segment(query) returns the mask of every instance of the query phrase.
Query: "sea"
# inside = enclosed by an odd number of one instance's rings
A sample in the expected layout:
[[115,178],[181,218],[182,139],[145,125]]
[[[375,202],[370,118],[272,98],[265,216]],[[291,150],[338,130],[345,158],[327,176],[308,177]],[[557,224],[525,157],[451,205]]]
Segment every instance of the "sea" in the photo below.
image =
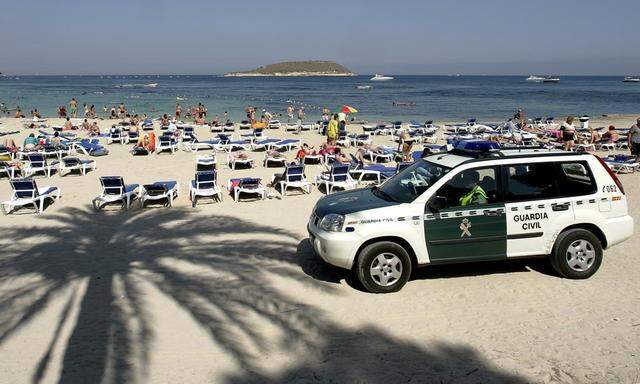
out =
[[[10,112],[18,106],[27,114],[35,107],[46,116],[55,116],[58,105],[67,104],[73,96],[78,100],[80,112],[83,104],[94,105],[100,117],[104,116],[103,109],[124,102],[129,112],[157,117],[164,113],[173,114],[177,102],[184,108],[201,103],[207,107],[209,118],[218,115],[221,119],[225,111],[234,122],[243,119],[245,106],[250,105],[278,114],[285,114],[288,104],[298,108],[304,105],[308,120],[318,120],[323,107],[335,111],[347,104],[359,111],[351,116],[358,120],[374,121],[383,120],[424,121],[428,120],[463,121],[474,117],[482,121],[501,121],[513,115],[517,109],[523,109],[528,117],[594,116],[614,114],[640,114],[640,83],[622,83],[622,76],[562,76],[560,83],[530,83],[525,76],[399,76],[388,82],[371,82],[369,76],[341,77],[236,77],[181,75],[144,75],[104,76],[12,76],[0,77],[0,100]],[[357,89],[367,84],[371,89]]]

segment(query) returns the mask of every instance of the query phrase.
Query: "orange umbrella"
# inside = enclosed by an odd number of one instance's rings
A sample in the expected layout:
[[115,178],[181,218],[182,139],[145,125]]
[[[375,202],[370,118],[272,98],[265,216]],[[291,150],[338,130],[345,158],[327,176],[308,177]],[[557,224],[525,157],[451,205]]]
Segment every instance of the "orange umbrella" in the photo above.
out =
[[356,109],[352,107],[347,105],[343,105],[341,109],[341,112],[346,113],[356,113],[358,112],[357,109]]

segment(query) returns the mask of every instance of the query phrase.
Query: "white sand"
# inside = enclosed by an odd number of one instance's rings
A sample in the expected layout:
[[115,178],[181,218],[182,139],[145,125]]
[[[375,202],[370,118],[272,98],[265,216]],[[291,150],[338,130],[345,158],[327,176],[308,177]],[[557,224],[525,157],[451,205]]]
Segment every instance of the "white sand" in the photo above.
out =
[[[63,198],[46,209],[42,215],[20,214],[0,217],[0,382],[21,383],[32,381],[85,383],[106,382],[200,383],[205,382],[353,382],[372,383],[419,382],[491,382],[636,383],[640,377],[640,274],[637,238],[607,250],[602,268],[593,278],[581,282],[557,278],[544,260],[518,261],[473,265],[431,267],[419,270],[400,293],[374,296],[353,288],[348,273],[326,265],[314,257],[307,242],[306,220],[321,192],[259,201],[235,203],[227,196],[223,202],[190,207],[186,191],[193,176],[195,153],[182,152],[133,158],[127,151],[129,146],[113,144],[109,156],[96,158],[99,168],[85,176],[38,178],[38,184],[61,187]],[[183,188],[174,207],[93,212],[89,204],[98,192],[100,175],[122,175],[129,184],[176,179]],[[640,218],[638,174],[623,176],[633,217]],[[221,166],[220,180],[223,185],[230,176],[258,176],[266,180],[279,169],[230,170]],[[630,126],[634,118],[625,116],[593,121],[594,125]],[[6,178],[0,181],[0,199],[7,199],[10,190]],[[0,131],[12,130],[19,121],[3,118]],[[307,132],[303,140],[317,145],[323,138]],[[309,178],[320,172],[321,166],[308,166]],[[21,142],[28,132],[24,130],[13,138]],[[284,137],[286,133],[269,131],[270,135]],[[111,124],[102,120],[103,130]]]

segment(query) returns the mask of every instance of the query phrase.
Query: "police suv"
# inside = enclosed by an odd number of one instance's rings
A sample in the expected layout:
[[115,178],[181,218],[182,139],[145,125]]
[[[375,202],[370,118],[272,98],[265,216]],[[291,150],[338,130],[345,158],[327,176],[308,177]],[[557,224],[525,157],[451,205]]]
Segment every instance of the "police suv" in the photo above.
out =
[[384,293],[399,290],[409,279],[412,269],[430,264],[441,264],[542,256],[548,256],[555,270],[564,277],[574,279],[588,278],[597,271],[602,261],[603,250],[629,238],[633,232],[633,219],[628,214],[626,197],[621,183],[600,158],[591,154],[536,148],[498,149],[493,143],[482,141],[465,141],[457,143],[453,151],[424,157],[385,182],[380,186],[341,192],[325,196],[317,202],[308,224],[310,240],[316,253],[328,263],[354,271],[362,285],[371,292]]

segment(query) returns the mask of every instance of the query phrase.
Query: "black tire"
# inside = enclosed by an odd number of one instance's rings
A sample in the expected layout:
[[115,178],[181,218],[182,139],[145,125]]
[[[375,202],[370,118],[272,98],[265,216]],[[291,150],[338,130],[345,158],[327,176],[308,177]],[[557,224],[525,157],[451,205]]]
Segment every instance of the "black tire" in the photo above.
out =
[[[574,279],[585,279],[590,277],[597,272],[602,262],[603,253],[601,241],[591,232],[584,229],[572,229],[561,233],[558,237],[555,243],[552,254],[550,255],[551,263],[556,272],[565,278]],[[585,267],[579,266],[576,268],[570,265],[578,263],[575,261],[571,261],[570,247],[579,244],[581,255],[587,264]],[[586,251],[593,254],[590,258],[586,253],[584,245],[587,245]]]
[[[367,291],[374,293],[386,293],[395,292],[401,289],[407,282],[411,274],[412,264],[410,256],[404,248],[397,243],[385,241],[381,241],[367,246],[359,253],[356,268],[356,272],[358,279]],[[395,272],[400,272],[400,276],[396,278],[391,276],[387,286],[381,284],[380,276],[373,276],[370,269],[380,264],[378,257],[381,255],[386,258],[398,257],[399,261],[394,267],[385,266],[391,270],[395,268]],[[396,267],[399,263],[400,268]]]

